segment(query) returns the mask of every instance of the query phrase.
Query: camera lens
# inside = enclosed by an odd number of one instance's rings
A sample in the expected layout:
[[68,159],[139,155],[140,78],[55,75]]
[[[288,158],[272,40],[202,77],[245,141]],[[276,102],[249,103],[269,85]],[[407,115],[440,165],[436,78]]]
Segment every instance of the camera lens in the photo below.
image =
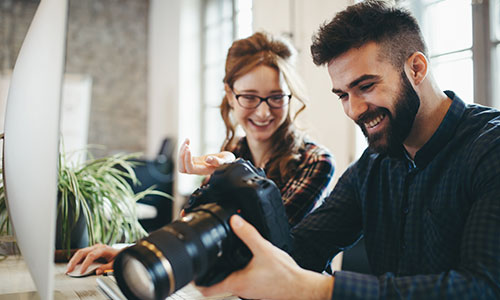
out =
[[154,289],[153,282],[151,276],[145,266],[139,261],[131,256],[127,255],[124,257],[123,268],[123,272],[125,277],[130,278],[134,278],[136,279],[129,282],[131,290],[135,291],[138,296],[138,298],[152,300],[154,299]]
[[129,299],[164,299],[193,280],[202,277],[216,262],[223,254],[224,250],[230,250],[234,239],[228,223],[230,217],[236,210],[221,207],[215,203],[211,203],[200,206],[180,220],[174,222],[154,232],[133,246],[122,251],[115,260],[114,267],[117,282],[124,295]]

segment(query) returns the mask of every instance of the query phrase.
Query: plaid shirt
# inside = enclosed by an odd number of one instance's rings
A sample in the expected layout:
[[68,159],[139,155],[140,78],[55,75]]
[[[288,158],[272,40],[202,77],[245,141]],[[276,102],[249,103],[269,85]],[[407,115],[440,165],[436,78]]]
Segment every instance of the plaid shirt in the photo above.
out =
[[[311,211],[316,206],[321,203],[332,188],[328,188],[334,172],[334,165],[333,158],[329,152],[324,148],[309,141],[304,141],[304,144],[300,151],[300,163],[297,168],[294,176],[285,183],[282,183],[275,178],[268,177],[275,182],[280,190],[290,225],[293,226],[303,219],[305,215]],[[238,143],[233,151],[236,157],[241,157],[254,163],[247,143],[246,138],[242,138]]]
[[467,105],[451,92],[445,92],[453,101],[444,119],[432,137],[416,154],[414,162],[404,155],[396,159],[367,151],[344,173],[330,196],[326,199],[324,204],[305,218],[293,231],[296,246],[294,257],[301,266],[318,271],[323,270],[327,261],[340,251],[349,247],[364,235],[368,259],[374,276],[344,271],[334,272],[335,281],[332,299],[500,299],[500,111],[476,105]]

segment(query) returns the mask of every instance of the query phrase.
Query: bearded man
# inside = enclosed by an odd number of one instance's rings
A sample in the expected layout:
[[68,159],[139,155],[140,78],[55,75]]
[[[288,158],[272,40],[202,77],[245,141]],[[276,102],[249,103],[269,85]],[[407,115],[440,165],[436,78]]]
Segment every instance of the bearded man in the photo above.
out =
[[[232,217],[231,224],[234,231],[250,248],[254,256],[247,267],[234,273],[221,283],[202,291],[208,295],[226,290],[244,298],[265,299],[500,299],[500,111],[488,107],[466,104],[453,92],[440,90],[432,76],[426,47],[416,20],[405,10],[389,6],[381,1],[363,1],[337,14],[331,22],[320,28],[311,47],[314,62],[318,65],[327,65],[333,93],[337,95],[346,114],[360,126],[370,144],[358,160],[348,168],[322,206],[308,216],[292,230],[295,247],[291,257],[262,238],[253,227],[237,216]],[[367,254],[373,276],[340,270],[330,276],[321,273],[336,254],[356,243],[364,235]]]

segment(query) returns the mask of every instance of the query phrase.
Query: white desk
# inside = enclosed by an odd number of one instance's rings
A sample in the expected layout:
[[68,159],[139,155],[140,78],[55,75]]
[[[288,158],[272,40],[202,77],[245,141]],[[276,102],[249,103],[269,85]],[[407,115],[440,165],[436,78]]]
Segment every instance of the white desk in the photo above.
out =
[[[97,287],[96,280],[97,276],[92,276],[81,278],[73,278],[65,275],[66,263],[55,263],[55,273],[54,288],[55,292],[59,292],[66,299],[89,299],[106,300],[107,298]],[[27,267],[21,256],[11,255],[4,260],[0,261],[0,295],[24,292],[30,292],[35,291],[35,286]]]

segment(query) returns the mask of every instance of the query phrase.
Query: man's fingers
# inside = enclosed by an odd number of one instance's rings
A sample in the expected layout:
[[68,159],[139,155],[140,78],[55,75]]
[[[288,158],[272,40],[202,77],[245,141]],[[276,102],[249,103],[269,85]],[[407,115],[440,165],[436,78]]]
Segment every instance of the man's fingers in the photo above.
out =
[[[264,239],[260,234],[253,226],[238,215],[233,215],[230,220],[230,224],[233,231],[248,247],[254,256],[248,265],[244,269],[238,270],[232,273],[226,278],[222,282],[206,288],[201,288],[197,287],[204,296],[212,296],[224,293],[230,293],[245,298],[245,295],[249,295],[248,286],[249,278],[253,278],[258,275],[260,278],[262,266],[259,266],[257,260],[261,259],[260,264],[269,264],[265,259],[262,263],[262,256],[270,255],[269,254],[271,243]],[[254,283],[251,279],[250,282]]]
[[197,287],[197,288],[201,293],[204,297],[210,297],[224,292],[226,291],[221,288],[222,284],[223,283],[218,283],[218,284],[208,287]]
[[230,224],[232,229],[237,236],[247,245],[251,252],[255,254],[256,251],[261,251],[265,247],[269,246],[269,242],[263,238],[260,234],[253,226],[238,215],[233,215],[230,220]]
[[227,283],[229,279],[230,281],[230,277],[228,277],[221,282],[211,286],[207,287],[196,286],[197,289],[201,292],[204,297],[210,297],[216,295],[222,294],[228,292],[227,287]]

